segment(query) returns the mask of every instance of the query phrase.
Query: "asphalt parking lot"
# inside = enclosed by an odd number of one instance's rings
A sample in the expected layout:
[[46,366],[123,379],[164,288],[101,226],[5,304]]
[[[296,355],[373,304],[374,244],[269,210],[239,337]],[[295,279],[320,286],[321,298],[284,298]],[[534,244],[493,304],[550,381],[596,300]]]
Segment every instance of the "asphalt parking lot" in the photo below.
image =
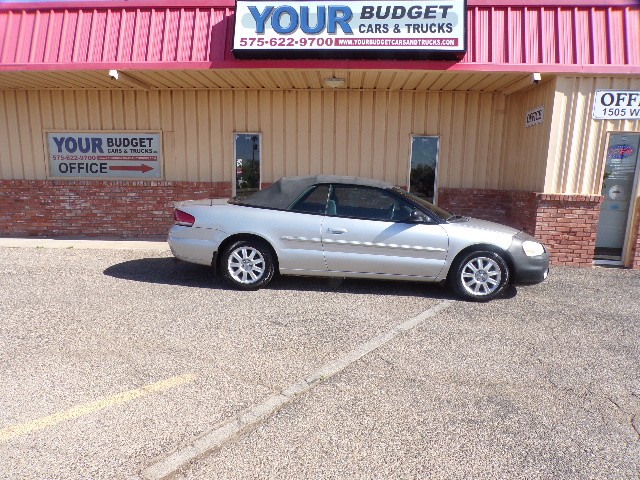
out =
[[203,267],[177,262],[165,248],[125,245],[120,250],[72,242],[62,248],[0,244],[0,479],[302,478],[563,478],[639,479],[640,470],[640,271],[555,267],[546,283],[511,290],[505,298],[481,305],[458,301],[441,287],[414,283],[282,278],[259,292],[234,292]]

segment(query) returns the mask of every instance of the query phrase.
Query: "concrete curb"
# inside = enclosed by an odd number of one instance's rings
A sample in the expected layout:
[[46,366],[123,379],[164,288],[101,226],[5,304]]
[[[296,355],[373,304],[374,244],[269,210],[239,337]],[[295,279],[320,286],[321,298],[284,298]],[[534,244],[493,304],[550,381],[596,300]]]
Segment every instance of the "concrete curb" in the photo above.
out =
[[142,250],[169,251],[169,246],[165,240],[142,240],[92,239],[68,239],[46,238],[10,238],[4,237],[0,239],[0,248],[36,248],[59,249],[85,249],[130,250]]

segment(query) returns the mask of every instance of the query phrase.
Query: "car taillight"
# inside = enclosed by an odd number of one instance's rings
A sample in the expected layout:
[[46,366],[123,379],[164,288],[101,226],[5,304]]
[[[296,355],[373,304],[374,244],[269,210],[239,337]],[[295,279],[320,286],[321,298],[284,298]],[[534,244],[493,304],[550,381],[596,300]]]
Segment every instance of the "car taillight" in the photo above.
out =
[[191,227],[195,222],[195,217],[183,211],[177,209],[174,211],[174,215],[175,223],[178,225]]

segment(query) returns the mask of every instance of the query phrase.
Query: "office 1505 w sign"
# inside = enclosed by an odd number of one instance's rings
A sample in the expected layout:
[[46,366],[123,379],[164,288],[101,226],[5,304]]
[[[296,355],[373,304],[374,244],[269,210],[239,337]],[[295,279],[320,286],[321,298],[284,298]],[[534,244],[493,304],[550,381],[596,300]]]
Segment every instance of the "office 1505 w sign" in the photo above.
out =
[[358,57],[379,57],[456,58],[466,51],[466,0],[424,1],[407,2],[403,1],[297,1],[237,0],[235,16],[234,55],[241,58],[287,57],[310,58]]
[[49,177],[82,178],[160,178],[162,174],[161,133],[136,133],[50,132],[47,135],[49,159]]
[[640,119],[640,91],[612,90],[597,90],[595,94],[593,113],[593,119],[621,120],[636,119]]

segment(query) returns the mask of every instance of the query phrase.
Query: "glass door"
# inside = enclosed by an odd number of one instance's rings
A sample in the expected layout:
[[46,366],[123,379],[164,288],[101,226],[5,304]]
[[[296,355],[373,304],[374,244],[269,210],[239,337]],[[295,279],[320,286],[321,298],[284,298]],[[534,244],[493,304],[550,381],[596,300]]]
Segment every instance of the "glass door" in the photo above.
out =
[[597,232],[595,255],[595,259],[616,262],[621,262],[634,201],[635,182],[640,142],[640,134],[634,133],[612,133],[609,137],[609,143],[606,152],[606,161],[602,193],[604,197]]

